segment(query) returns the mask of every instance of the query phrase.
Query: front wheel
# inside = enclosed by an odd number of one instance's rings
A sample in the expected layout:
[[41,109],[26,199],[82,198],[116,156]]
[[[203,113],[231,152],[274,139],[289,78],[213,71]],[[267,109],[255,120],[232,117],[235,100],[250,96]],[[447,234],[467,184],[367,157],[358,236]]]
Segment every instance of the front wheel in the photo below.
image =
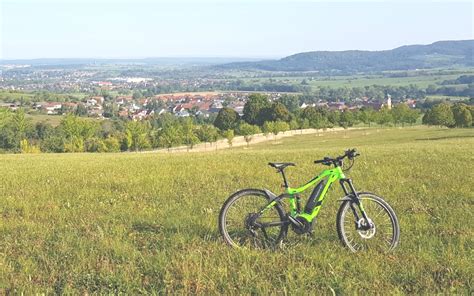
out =
[[399,227],[399,223],[395,213],[388,203],[374,194],[364,192],[358,194],[361,203],[369,221],[363,218],[362,213],[356,203],[351,199],[345,200],[341,205],[338,212],[336,224],[338,235],[342,243],[353,252],[366,250],[389,251],[395,249],[399,242],[400,231]]
[[267,248],[275,247],[282,241],[286,234],[287,230],[287,226],[284,211],[281,206],[277,204],[261,212],[269,203],[269,198],[264,191],[255,189],[247,189],[235,193],[229,197],[222,207],[219,217],[219,230],[224,239],[227,244],[234,247]]

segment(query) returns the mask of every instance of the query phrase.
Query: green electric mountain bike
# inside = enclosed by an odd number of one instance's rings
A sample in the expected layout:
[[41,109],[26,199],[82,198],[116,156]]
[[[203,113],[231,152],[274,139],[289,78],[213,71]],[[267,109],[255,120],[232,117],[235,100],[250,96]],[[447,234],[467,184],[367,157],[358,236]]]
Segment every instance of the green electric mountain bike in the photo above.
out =
[[[372,193],[356,191],[351,179],[346,177],[344,173],[353,166],[355,157],[359,155],[353,148],[337,158],[326,157],[314,162],[331,167],[312,179],[301,187],[295,188],[290,188],[283,169],[296,164],[292,163],[268,163],[283,176],[283,185],[286,190],[284,194],[277,195],[266,189],[245,189],[232,194],[223,205],[219,217],[219,227],[221,234],[228,245],[236,247],[259,247],[264,248],[278,246],[285,238],[290,227],[297,234],[311,233],[315,219],[320,211],[328,190],[334,182],[338,180],[346,196],[341,199],[342,203],[337,214],[336,225],[338,235],[342,243],[353,252],[370,249],[385,251],[393,250],[399,242],[399,224],[395,213],[388,203],[378,196]],[[316,184],[303,209],[299,194],[311,187]],[[285,212],[283,203],[286,198],[289,202],[289,212]]]

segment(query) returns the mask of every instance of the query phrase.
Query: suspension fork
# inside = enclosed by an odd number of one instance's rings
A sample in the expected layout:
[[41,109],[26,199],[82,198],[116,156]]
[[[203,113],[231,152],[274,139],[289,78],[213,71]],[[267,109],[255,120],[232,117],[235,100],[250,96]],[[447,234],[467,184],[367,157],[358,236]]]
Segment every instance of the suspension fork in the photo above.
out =
[[[357,222],[360,218],[359,215],[354,207],[354,203],[355,203],[359,209],[362,214],[362,217],[367,221],[369,221],[365,211],[361,202],[358,194],[352,182],[352,179],[346,178],[344,178],[339,181],[342,188],[346,196],[351,196],[352,201],[354,202],[349,204],[353,213],[356,218]],[[350,192],[348,190],[345,184],[346,182],[349,186]]]

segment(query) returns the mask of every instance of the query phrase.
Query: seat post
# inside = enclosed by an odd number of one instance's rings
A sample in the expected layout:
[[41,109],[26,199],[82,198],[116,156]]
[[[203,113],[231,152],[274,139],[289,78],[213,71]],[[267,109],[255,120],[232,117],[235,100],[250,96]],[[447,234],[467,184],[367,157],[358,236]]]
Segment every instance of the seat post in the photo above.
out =
[[284,187],[287,188],[289,187],[287,181],[284,171],[284,169],[281,169],[279,170],[282,175],[284,182]]

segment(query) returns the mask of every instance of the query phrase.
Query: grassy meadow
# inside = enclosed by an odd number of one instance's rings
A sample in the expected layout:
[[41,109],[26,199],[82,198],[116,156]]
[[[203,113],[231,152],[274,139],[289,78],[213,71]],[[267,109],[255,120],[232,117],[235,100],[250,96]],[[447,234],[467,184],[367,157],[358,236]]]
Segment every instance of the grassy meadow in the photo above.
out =
[[[316,294],[320,295],[345,294],[472,294],[474,290],[474,225],[474,149],[474,129],[450,129],[414,127],[404,128],[354,130],[316,135],[297,136],[241,148],[199,153],[48,154],[26,155],[0,155],[0,295],[10,292],[41,293],[90,293],[221,294]],[[217,229],[217,219],[220,208],[227,196],[240,188],[268,188],[277,193],[280,189],[280,177],[267,165],[267,161],[294,161],[298,167],[287,169],[290,185],[298,185],[310,179],[324,167],[313,164],[313,160],[329,155],[336,155],[353,146],[362,153],[348,176],[353,177],[356,188],[377,193],[392,205],[400,221],[401,243],[394,253],[351,253],[340,245],[335,228],[336,212],[343,194],[340,188],[332,188],[318,218],[313,236],[292,235],[281,250],[236,250],[224,246]]]
[[[304,79],[313,90],[318,87],[331,87],[335,88],[342,87],[362,87],[375,85],[396,86],[404,86],[415,85],[421,88],[425,88],[431,85],[437,85],[446,80],[454,80],[463,75],[471,75],[474,73],[472,68],[462,68],[455,70],[434,70],[417,73],[419,71],[390,71],[383,74],[356,74],[349,76],[317,76],[312,78],[301,76],[290,77],[286,76],[271,76],[272,80],[288,84],[300,84]],[[260,83],[267,82],[269,78],[256,77],[258,78],[242,78],[246,83]],[[407,77],[391,77],[387,75],[390,73],[394,74],[398,72],[401,73],[406,73]],[[451,86],[464,87],[468,85],[446,85]]]

